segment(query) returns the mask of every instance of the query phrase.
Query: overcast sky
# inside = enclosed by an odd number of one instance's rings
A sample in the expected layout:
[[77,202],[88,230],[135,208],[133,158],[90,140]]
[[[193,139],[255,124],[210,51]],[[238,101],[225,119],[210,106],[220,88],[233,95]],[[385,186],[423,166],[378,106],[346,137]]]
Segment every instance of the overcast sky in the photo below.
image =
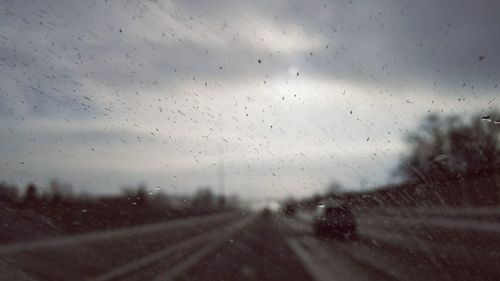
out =
[[410,1],[356,0],[348,1],[98,1],[12,1],[0,1],[0,180],[24,185],[31,180],[43,186],[53,177],[72,184],[77,192],[110,193],[119,191],[121,187],[146,183],[149,188],[172,192],[188,193],[203,185],[218,187],[218,170],[223,161],[226,193],[252,197],[280,197],[305,195],[324,190],[330,181],[338,181],[347,189],[353,190],[380,185],[395,180],[393,174],[399,158],[408,152],[403,137],[415,129],[428,112],[459,114],[466,118],[499,107],[500,59],[500,1]]

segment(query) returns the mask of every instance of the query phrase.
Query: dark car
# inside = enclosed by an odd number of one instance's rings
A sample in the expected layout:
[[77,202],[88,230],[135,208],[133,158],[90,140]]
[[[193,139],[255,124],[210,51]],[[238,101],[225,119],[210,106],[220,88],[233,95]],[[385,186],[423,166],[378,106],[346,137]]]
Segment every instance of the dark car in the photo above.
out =
[[357,226],[354,214],[352,212],[348,207],[344,206],[325,206],[327,205],[319,207],[315,218],[313,228],[314,228],[314,232],[317,236],[326,237],[334,237],[352,239],[356,239],[356,228]]

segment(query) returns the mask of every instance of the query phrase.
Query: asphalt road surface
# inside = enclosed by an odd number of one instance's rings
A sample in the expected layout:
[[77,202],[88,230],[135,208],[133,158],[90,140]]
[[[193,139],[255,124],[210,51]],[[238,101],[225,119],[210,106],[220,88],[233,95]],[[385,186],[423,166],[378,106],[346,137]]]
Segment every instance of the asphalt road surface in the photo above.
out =
[[355,241],[332,239],[319,239],[312,234],[311,227],[312,217],[306,213],[300,213],[293,217],[278,215],[269,216],[232,212],[110,231],[90,233],[67,237],[0,245],[0,280],[230,280],[500,280],[500,229],[497,218],[485,218],[462,216],[439,216],[381,213],[359,214],[359,238]]

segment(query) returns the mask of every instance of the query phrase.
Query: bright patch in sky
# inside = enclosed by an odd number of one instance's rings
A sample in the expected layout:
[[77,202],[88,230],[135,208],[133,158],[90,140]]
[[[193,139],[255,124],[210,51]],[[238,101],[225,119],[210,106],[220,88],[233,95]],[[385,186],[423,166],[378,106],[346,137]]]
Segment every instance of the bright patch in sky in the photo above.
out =
[[114,193],[123,186],[144,183],[151,187],[160,186],[167,192],[189,193],[200,186],[209,185],[217,190],[221,162],[224,166],[226,192],[253,198],[299,196],[323,191],[331,181],[339,181],[348,191],[372,187],[396,180],[398,159],[408,151],[403,138],[429,113],[456,114],[466,117],[498,107],[498,97],[500,26],[494,3],[478,6],[469,1],[453,4],[454,10],[441,3],[429,2],[416,7],[411,0],[396,3],[381,1],[335,1],[327,5],[320,1],[290,2],[248,1],[184,2],[46,1],[31,4],[15,1],[4,3],[0,18],[0,138],[0,180],[22,184],[32,181],[43,184],[53,177],[72,183],[77,191],[96,193]]

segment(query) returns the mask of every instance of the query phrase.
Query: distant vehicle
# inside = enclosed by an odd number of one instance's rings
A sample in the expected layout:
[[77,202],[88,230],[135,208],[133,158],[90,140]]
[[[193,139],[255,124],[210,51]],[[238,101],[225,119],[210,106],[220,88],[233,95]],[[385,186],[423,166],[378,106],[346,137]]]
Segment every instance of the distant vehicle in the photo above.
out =
[[322,237],[334,237],[352,239],[356,239],[356,231],[357,225],[354,214],[352,212],[347,206],[339,205],[323,205],[318,208],[316,215],[314,219],[313,227],[315,235]]

